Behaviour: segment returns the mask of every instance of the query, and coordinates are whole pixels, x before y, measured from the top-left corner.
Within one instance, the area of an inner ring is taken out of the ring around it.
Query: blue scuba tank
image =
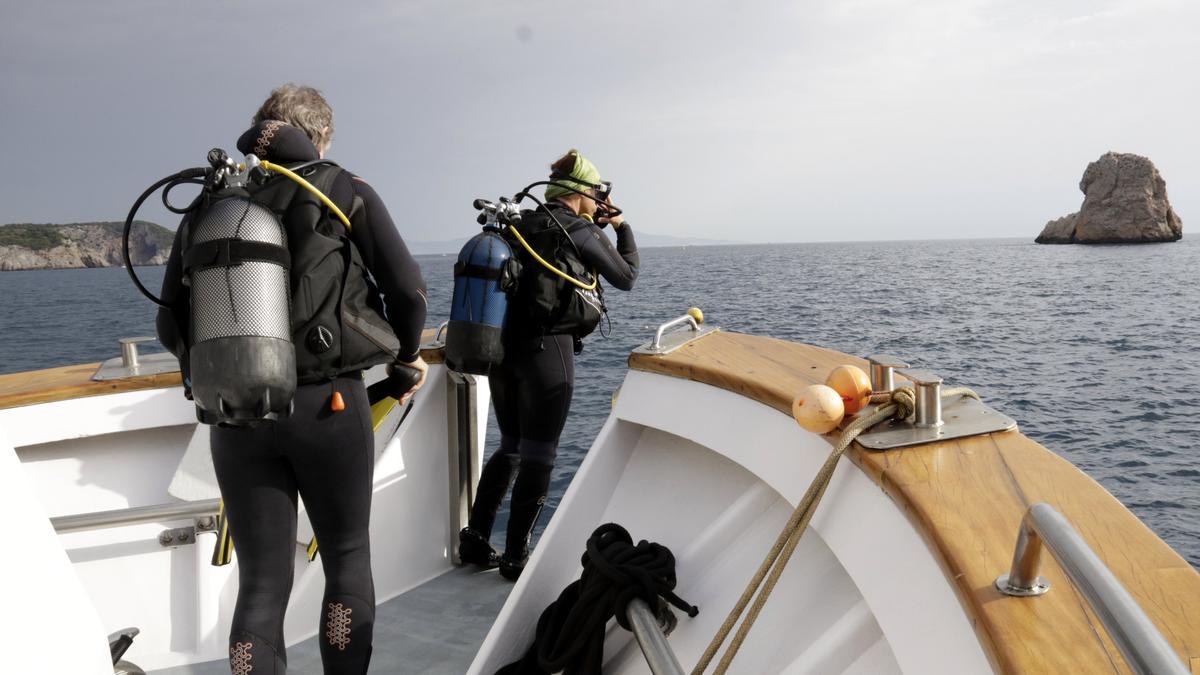
[[[504,356],[502,334],[508,307],[508,294],[514,286],[517,276],[517,261],[509,245],[494,225],[487,225],[483,232],[469,240],[461,250],[454,268],[454,286],[450,318],[446,333],[445,356],[447,366],[458,372],[486,375],[492,366],[501,362]]]

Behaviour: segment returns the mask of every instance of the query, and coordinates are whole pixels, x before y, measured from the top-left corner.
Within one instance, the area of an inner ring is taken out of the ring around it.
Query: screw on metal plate
[[[1011,583],[1010,574],[1002,574],[995,581],[995,585],[998,590],[1005,595],[1021,597],[1029,597],[1042,595],[1049,591],[1051,586],[1050,582],[1043,577],[1037,576],[1029,586],[1022,586]]]
[[[196,540],[196,529],[192,526],[176,528],[161,531],[158,537],[159,544],[165,547],[174,547],[183,545],[194,544]]]
[[[697,315],[688,314],[677,317],[659,325],[656,329],[652,340],[634,349],[633,353],[637,354],[660,355],[668,354],[687,344],[719,330],[719,328],[707,326],[702,323],[702,315],[697,310]],[[686,326],[685,330],[667,332],[678,326]],[[701,316],[701,320],[697,320],[697,316]]]
[[[178,359],[170,353],[158,353],[143,355],[139,352],[138,344],[156,341],[154,337],[119,338],[121,356],[105,360],[92,377],[92,381],[104,381],[179,371]]]
[[[874,427],[858,437],[857,442],[866,450],[885,450],[1004,431],[1016,428],[1016,421],[970,396],[953,396],[942,400],[942,378],[927,371],[915,369],[904,369],[895,371],[912,382],[915,405],[914,415],[905,420],[890,420]],[[872,369],[874,374],[876,363],[874,359],[879,359],[881,372],[888,366],[885,360],[893,357],[872,357]],[[880,373],[881,378],[891,377],[891,373]]]

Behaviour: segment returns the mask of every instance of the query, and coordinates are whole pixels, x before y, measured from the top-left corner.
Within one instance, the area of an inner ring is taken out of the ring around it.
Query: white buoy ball
[[[825,385],[811,385],[800,392],[794,400],[792,407],[793,416],[800,426],[808,431],[819,434],[829,433],[839,425],[846,413],[841,396],[833,389]]]

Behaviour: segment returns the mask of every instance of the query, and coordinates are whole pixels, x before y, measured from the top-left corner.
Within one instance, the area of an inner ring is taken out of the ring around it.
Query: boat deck
[[[467,671],[513,585],[500,577],[496,570],[463,567],[446,573],[404,594],[378,606],[374,631],[371,672],[399,674],[459,675]],[[288,648],[288,673],[319,675],[322,671],[316,636]],[[151,675],[229,675],[228,661],[221,660],[187,666],[151,671]],[[137,640],[127,656],[136,664]]]
[[[1102,672],[1130,672],[1127,665],[1098,618],[1051,555],[1042,556],[1041,574],[1058,590],[1032,600],[1002,596],[992,582],[1010,566],[1019,524],[1030,504],[1048,502],[1061,512],[1126,588],[1194,673],[1200,673],[1200,625],[1195,608],[1200,606],[1200,574],[1107,491],[1080,470],[1015,430],[880,452],[870,452],[855,444],[846,455],[901,508],[940,560],[947,579],[952,582],[986,652],[998,672],[1077,672],[1080,663],[1109,665]],[[734,333],[718,331],[662,357],[634,353],[628,361],[632,369],[687,379],[734,392],[790,415],[793,396],[805,386],[824,382],[831,369],[845,363],[867,368],[864,360],[823,348]]]

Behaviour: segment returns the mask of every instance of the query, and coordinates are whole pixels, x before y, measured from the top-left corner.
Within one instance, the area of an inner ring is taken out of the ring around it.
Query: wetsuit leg
[[[468,526],[484,540],[490,539],[496,514],[503,499],[509,488],[518,457],[518,438],[502,435],[499,448],[489,459],[483,468],[471,512]]]
[[[373,478],[374,440],[367,394],[360,376],[338,377],[332,382],[299,388],[292,418],[296,422],[280,428],[279,441],[294,470],[299,491],[319,545],[319,555],[325,575],[325,590],[320,613],[319,643],[325,675],[360,675],[366,672],[371,654],[375,604],[370,558],[369,525]],[[329,407],[334,390],[340,392],[347,407],[339,413]]]
[[[529,354],[511,369],[520,373],[517,385],[517,413],[519,422],[521,445],[519,450],[522,460],[530,459],[553,465],[555,460],[558,441],[567,419],[573,394],[574,376],[574,341],[570,335],[547,335],[542,341],[543,349]],[[541,443],[526,444],[526,439]]]
[[[282,626],[292,584],[296,530],[297,487],[289,462],[276,451],[274,424],[266,424],[252,428],[212,427],[211,445],[216,473],[237,555],[239,588],[230,634],[230,664],[233,675],[260,674],[280,675],[286,671],[286,658]]]
[[[513,487],[509,520],[506,535],[504,558],[513,561],[522,561],[528,557],[528,549],[534,528],[546,502],[553,466],[536,461],[521,460],[517,479]]]
[[[489,375],[489,388],[501,435],[499,448],[490,457],[483,468],[471,511],[468,528],[474,531],[470,536],[486,541],[490,538],[496,513],[509,487],[516,465],[520,432],[519,416],[517,410],[517,375],[502,364],[495,367]]]
[[[365,389],[359,377],[342,377],[333,382],[298,386],[293,414],[284,420],[248,429],[212,429],[214,462],[226,507],[239,566],[239,595],[231,633],[231,665],[236,675],[252,665],[254,675],[284,672],[283,618],[291,586],[296,548],[296,497],[299,490],[317,536],[326,582],[319,634],[324,671],[327,675],[361,675],[369,663],[374,616],[374,598],[368,533],[373,465],[373,435]],[[335,387],[347,402],[345,411],[333,413],[329,404]],[[279,656],[271,662],[261,644]]]
[[[521,368],[518,389],[518,410],[521,432],[518,448],[520,467],[513,489],[512,508],[507,530],[505,557],[511,561],[523,561],[535,525],[545,503],[552,470],[555,463],[558,441],[568,416],[573,393],[574,367],[573,338],[568,335],[553,335],[543,338],[544,349],[531,354]]]

